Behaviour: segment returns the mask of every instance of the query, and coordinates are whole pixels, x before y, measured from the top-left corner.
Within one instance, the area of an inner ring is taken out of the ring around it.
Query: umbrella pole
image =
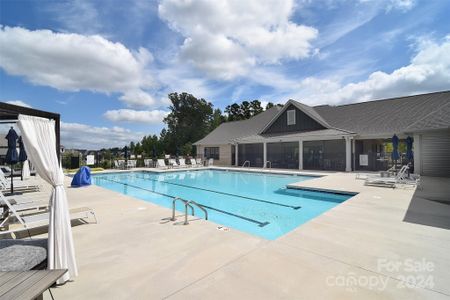
[[[11,194],[15,193],[14,192],[13,187],[13,174],[14,176],[13,172],[14,174],[13,169],[13,165],[11,165],[11,175],[10,173],[11,179]]]

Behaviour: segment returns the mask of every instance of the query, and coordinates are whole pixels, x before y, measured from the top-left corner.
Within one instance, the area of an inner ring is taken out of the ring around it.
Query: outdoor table
[[[29,271],[7,272],[0,272],[0,300],[12,299],[19,300],[43,299],[43,292],[51,287],[63,274],[67,272],[67,269],[60,269],[56,270],[35,270]]]

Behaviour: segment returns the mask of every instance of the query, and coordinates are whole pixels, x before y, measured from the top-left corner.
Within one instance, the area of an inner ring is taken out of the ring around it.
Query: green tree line
[[[167,96],[172,104],[168,107],[170,112],[163,120],[166,126],[158,136],[154,134],[143,137],[141,141],[133,142],[127,145],[127,149],[130,154],[141,155],[148,157],[156,156],[160,157],[164,154],[179,155],[195,155],[195,147],[193,147],[193,143],[201,139],[221,124],[225,122],[248,119],[274,106],[274,103],[268,103],[264,108],[259,100],[245,101],[228,105],[223,112],[218,108],[214,108],[213,104],[202,98],[197,98],[191,94],[183,92],[184,93],[172,93]]]

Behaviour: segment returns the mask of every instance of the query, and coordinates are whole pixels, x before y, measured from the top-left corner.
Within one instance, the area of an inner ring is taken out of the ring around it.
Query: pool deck
[[[410,189],[394,189],[364,186],[362,180],[355,180],[355,173],[324,173],[308,172],[324,176],[294,184],[298,188],[316,188],[355,192],[357,195],[274,241],[268,241],[236,230],[222,231],[217,229],[217,224],[203,220],[194,220],[187,226],[168,221],[171,210],[96,186],[81,188],[66,188],[71,207],[89,206],[95,210],[98,220],[98,224],[89,224],[72,227],[80,276],[73,281],[52,290],[56,299],[294,299],[450,299],[450,189],[450,178],[424,178],[424,188],[421,192]],[[420,270],[414,273],[406,269],[411,263],[424,261],[433,266],[433,270]],[[51,299],[46,291],[43,299]]]

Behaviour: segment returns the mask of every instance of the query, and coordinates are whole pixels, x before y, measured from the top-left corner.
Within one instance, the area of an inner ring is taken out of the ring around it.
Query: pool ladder
[[[193,217],[195,215],[195,211],[194,206],[195,206],[204,212],[205,216],[205,219],[208,220],[208,213],[204,207],[196,202],[192,200],[187,200],[177,197],[173,199],[172,204],[172,216],[171,221],[175,221],[176,219],[175,214],[176,206],[176,202],[179,201],[183,203],[184,203],[185,211],[184,217],[185,217],[183,225],[187,225],[189,224],[188,219],[188,206],[191,210],[191,213]]]
[[[242,166],[243,169],[248,162],[248,167],[250,167],[250,162],[251,161],[248,160],[244,161],[244,162]]]

